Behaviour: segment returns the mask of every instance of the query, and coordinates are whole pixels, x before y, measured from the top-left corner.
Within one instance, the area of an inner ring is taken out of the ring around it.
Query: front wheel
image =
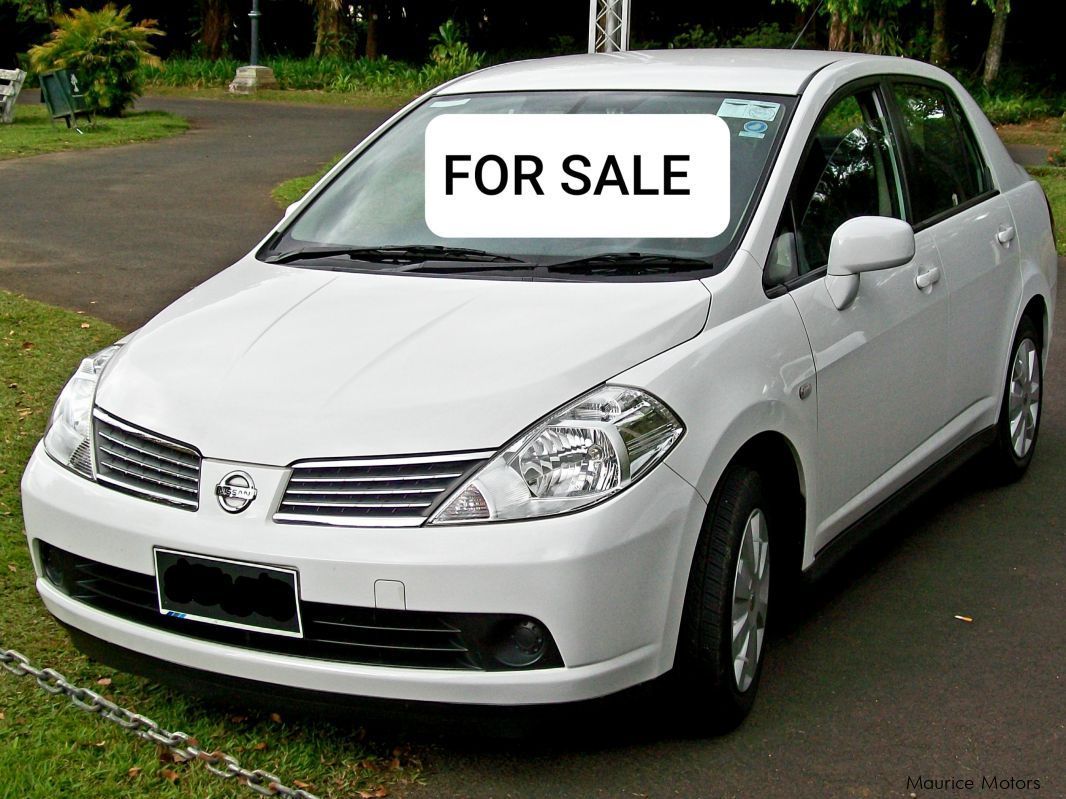
[[[1028,316],[1022,318],[1012,346],[1010,362],[993,443],[989,453],[990,465],[996,477],[1008,482],[1021,478],[1031,462],[1037,441],[1042,403],[1042,362],[1037,328]]]
[[[746,717],[753,703],[761,671],[770,596],[770,533],[773,517],[759,473],[748,467],[731,467],[722,479],[704,525],[693,560],[683,613],[674,673],[675,687],[694,731],[717,732],[732,729]]]

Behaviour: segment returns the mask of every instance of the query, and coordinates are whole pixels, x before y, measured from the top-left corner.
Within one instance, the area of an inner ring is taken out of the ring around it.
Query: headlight
[[[43,440],[45,449],[49,455],[61,464],[90,479],[94,479],[92,443],[92,410],[98,378],[106,365],[118,350],[120,345],[112,345],[85,359],[59,395],[54,408]]]
[[[633,484],[661,460],[685,431],[680,421],[664,404],[643,390],[619,386],[605,386],[592,391],[538,423],[501,450],[430,519],[430,524],[526,519],[573,511],[599,502]]]

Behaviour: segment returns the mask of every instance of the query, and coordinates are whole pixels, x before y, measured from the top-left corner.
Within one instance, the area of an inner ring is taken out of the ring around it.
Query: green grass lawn
[[[289,179],[279,184],[272,190],[271,195],[274,200],[282,209],[302,198],[310,189],[319,180],[344,156],[338,155],[325,164],[313,174]]]
[[[269,712],[234,715],[136,677],[99,666],[77,653],[37,597],[21,516],[18,488],[22,470],[46,423],[55,396],[82,357],[122,336],[119,330],[88,317],[0,291],[0,553],[0,646],[21,651],[38,665],[54,667],[75,683],[90,687],[174,730],[181,730],[197,737],[204,749],[220,748],[238,758],[245,767],[271,770],[291,786],[296,779],[321,797],[384,796],[389,790],[418,779],[420,761],[404,747],[369,743],[355,718],[349,726],[287,719],[283,707],[275,719]],[[0,796],[51,799],[61,796],[76,799],[155,797],[244,797],[249,789],[217,779],[198,765],[163,762],[154,746],[71,706],[66,699],[46,695],[29,677],[17,678],[0,671]]]
[[[1051,203],[1056,226],[1056,241],[1058,253],[1066,257],[1066,167],[1048,167],[1029,168],[1030,172],[1042,185]]]
[[[83,133],[67,128],[63,120],[51,125],[44,105],[23,103],[16,106],[14,122],[9,125],[0,125],[0,160],[60,151],[87,149],[154,140],[180,134],[188,129],[187,121],[176,115],[159,111],[129,112],[121,118],[96,117],[95,125],[91,126],[80,117],[79,124]]]
[[[1066,151],[1066,120],[1059,117],[1052,117],[1021,124],[1000,126],[997,131],[1005,143],[1033,145]],[[1056,239],[1057,249],[1060,255],[1066,256],[1066,167],[1050,166],[1030,167],[1029,172],[1040,182],[1051,203],[1056,225]]]

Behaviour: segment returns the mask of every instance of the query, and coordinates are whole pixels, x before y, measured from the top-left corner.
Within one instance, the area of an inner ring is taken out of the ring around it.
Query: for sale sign
[[[730,129],[719,117],[707,114],[625,115],[530,114],[499,115],[445,114],[431,121],[425,133],[425,217],[431,232],[443,238],[712,238],[727,229],[730,213]]]

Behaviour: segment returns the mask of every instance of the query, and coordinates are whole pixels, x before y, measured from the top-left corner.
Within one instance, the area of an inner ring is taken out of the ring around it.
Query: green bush
[[[34,71],[39,72],[55,69],[69,69],[75,73],[90,105],[94,106],[104,115],[117,116],[140,95],[143,82],[142,67],[158,65],[158,60],[151,52],[150,37],[162,35],[154,20],[145,20],[136,26],[128,20],[129,6],[118,9],[112,4],[108,4],[95,13],[82,8],[54,17],[56,28],[47,41],[30,49],[29,56]]]
[[[713,31],[704,29],[699,23],[674,36],[668,45],[668,49],[711,48],[717,47],[719,43],[718,35]]]
[[[981,106],[989,120],[995,125],[1024,123],[1034,119],[1039,119],[1061,114],[1066,107],[1066,97],[1050,97],[1028,96],[1021,94],[1007,94],[999,93],[993,94],[983,90],[979,90],[974,93],[974,97]]]
[[[772,23],[765,23],[752,28],[730,40],[727,46],[740,48],[790,49],[796,38],[796,33],[786,31],[776,24]]]
[[[430,37],[430,41],[434,43],[429,62],[422,70],[424,81],[430,85],[435,85],[480,68],[484,59],[484,54],[471,51],[467,43],[462,40],[459,28],[450,18],[438,28],[438,32]]]
[[[364,58],[348,59],[338,56],[300,59],[281,57],[267,59],[281,89],[312,90],[338,92],[366,92],[386,94],[414,95],[482,66],[484,62],[484,54],[472,51],[462,39],[457,25],[449,20],[430,38],[434,44],[429,62],[420,68],[384,57],[372,60]],[[201,88],[225,87],[231,81],[240,63],[234,59],[172,58],[164,62],[146,66],[143,73],[147,83],[162,86]]]

